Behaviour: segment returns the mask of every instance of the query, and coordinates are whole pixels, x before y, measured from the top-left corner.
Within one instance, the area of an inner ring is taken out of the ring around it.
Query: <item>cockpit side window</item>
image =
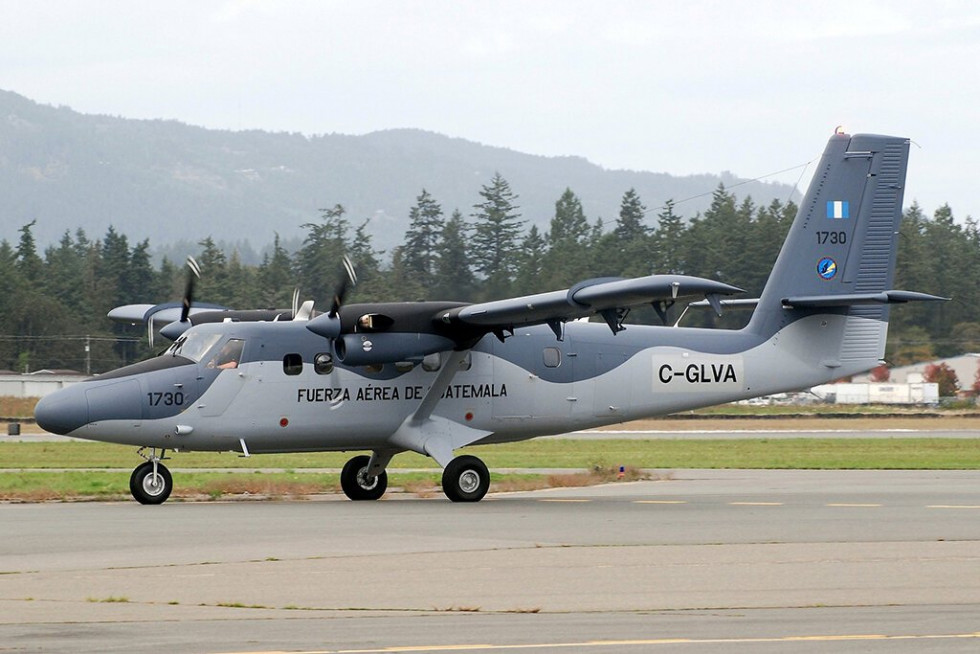
[[[211,359],[206,366],[210,368],[227,369],[232,369],[237,368],[240,362],[245,340],[240,339],[229,339]]]

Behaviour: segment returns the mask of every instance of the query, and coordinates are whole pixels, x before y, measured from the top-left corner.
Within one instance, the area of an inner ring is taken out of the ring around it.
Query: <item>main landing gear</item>
[[[130,487],[131,493],[136,500],[142,504],[161,504],[169,497],[173,488],[172,476],[169,471],[161,462],[165,457],[165,450],[161,450],[160,456],[156,456],[156,448],[149,456],[143,453],[145,448],[141,448],[138,453],[147,460],[133,471],[130,480]]]
[[[476,502],[481,500],[488,492],[490,480],[489,472],[485,464],[477,457],[468,455],[463,455],[452,460],[443,471],[442,482],[443,491],[452,502]]]
[[[350,500],[376,500],[382,497],[387,487],[387,473],[384,469],[393,454],[376,454],[370,457],[365,455],[355,456],[346,463],[341,472],[341,485],[344,492]],[[478,457],[467,455],[454,458],[445,468],[442,477],[442,488],[447,498],[454,502],[476,502],[481,500],[489,490],[490,476],[486,466]]]

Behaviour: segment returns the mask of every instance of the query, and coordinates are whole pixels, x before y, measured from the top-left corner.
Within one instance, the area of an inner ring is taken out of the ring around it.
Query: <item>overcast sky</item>
[[[817,158],[833,128],[907,136],[914,140],[905,203],[916,199],[928,213],[948,201],[958,219],[980,216],[980,3],[973,1],[722,1],[406,1],[294,2],[263,0],[136,2],[59,2],[0,0],[0,86],[42,103],[132,118],[167,118],[212,128],[358,134],[395,127],[414,127],[534,154],[582,156],[602,166],[684,174],[727,170],[752,178],[789,168],[794,170],[768,178],[794,184],[813,169],[792,168]]]

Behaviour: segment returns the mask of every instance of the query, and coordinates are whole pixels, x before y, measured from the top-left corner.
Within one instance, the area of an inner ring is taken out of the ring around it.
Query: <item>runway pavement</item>
[[[397,498],[374,503],[354,503],[335,497],[312,501],[173,503],[150,508],[133,503],[0,504],[0,652],[124,652],[411,651],[709,652],[978,651],[980,639],[980,471],[721,471],[683,470],[656,481],[491,496],[479,504],[453,504],[443,499]]]

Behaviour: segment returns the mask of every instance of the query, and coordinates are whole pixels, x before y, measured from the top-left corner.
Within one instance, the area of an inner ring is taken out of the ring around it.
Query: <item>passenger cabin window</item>
[[[548,347],[543,349],[543,361],[545,366],[549,368],[556,368],[560,366],[561,362],[561,352],[558,348],[552,347]]]
[[[317,353],[314,357],[314,371],[318,374],[323,375],[330,374],[334,368],[333,356],[329,353]]]
[[[237,368],[240,362],[245,340],[239,339],[229,339],[211,359],[208,363],[206,367],[221,369],[232,369]]]
[[[303,365],[302,356],[297,353],[288,353],[283,358],[283,370],[286,375],[300,375],[303,369]]]

